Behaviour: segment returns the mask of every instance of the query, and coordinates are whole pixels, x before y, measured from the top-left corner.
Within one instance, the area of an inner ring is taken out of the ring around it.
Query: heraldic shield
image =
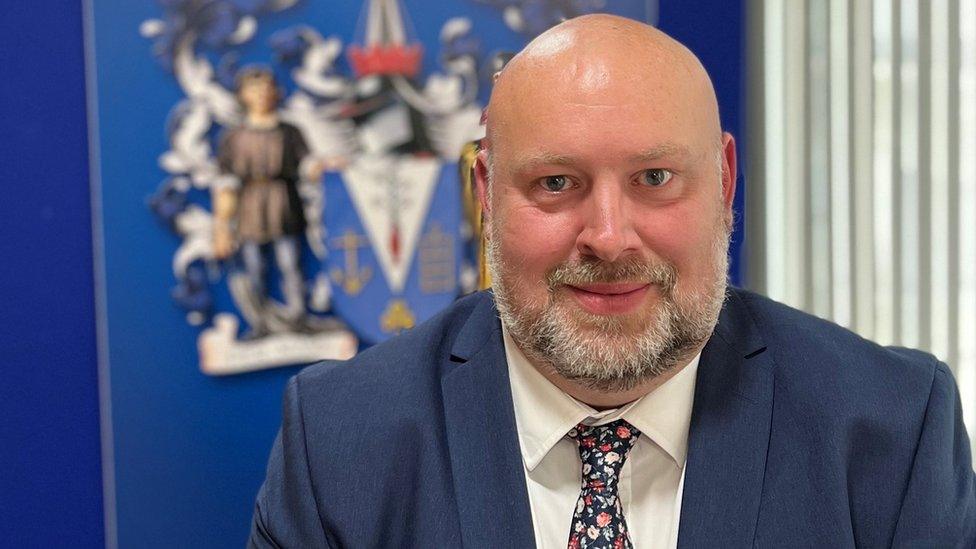
[[[333,287],[332,307],[365,343],[377,343],[426,320],[451,303],[460,294],[465,240],[462,234],[461,191],[457,178],[458,165],[430,155],[389,155],[361,157],[341,171],[327,173],[324,178],[325,200],[323,219],[327,254],[322,265]]]

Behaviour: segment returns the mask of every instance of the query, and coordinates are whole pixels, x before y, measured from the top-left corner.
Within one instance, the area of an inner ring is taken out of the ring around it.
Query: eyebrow
[[[686,146],[671,142],[667,142],[641,152],[631,157],[632,160],[643,161],[649,161],[658,160],[662,158],[671,157],[687,158],[691,156],[691,150]]]
[[[519,172],[530,171],[540,166],[553,165],[570,165],[576,163],[576,158],[570,155],[558,154],[546,151],[535,153],[518,155],[513,162],[514,171]],[[671,142],[667,142],[650,148],[630,156],[628,160],[634,162],[648,162],[670,157],[687,158],[692,154],[688,147]]]

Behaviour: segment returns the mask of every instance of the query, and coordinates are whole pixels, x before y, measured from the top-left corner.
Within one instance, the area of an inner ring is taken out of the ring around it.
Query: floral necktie
[[[621,419],[604,425],[595,426],[577,425],[567,435],[577,441],[582,462],[581,492],[575,508],[568,545],[569,549],[633,548],[619,499],[617,488],[621,470],[628,453],[640,435],[640,431]]]

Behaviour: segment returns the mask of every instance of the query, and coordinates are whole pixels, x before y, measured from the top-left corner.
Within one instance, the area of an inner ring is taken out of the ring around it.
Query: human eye
[[[544,177],[539,181],[544,189],[550,192],[560,192],[569,188],[571,184],[570,179],[564,175],[558,175],[554,176],[550,176]]]
[[[642,184],[653,187],[661,187],[668,183],[672,179],[673,174],[670,170],[664,169],[648,169],[641,172],[639,179]]]

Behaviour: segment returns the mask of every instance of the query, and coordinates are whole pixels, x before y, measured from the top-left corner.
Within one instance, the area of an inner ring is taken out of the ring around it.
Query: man
[[[256,338],[269,334],[268,319],[275,311],[268,306],[266,253],[273,251],[282,280],[281,287],[285,302],[284,325],[291,329],[303,330],[305,313],[304,282],[300,265],[301,237],[305,228],[303,205],[297,188],[301,161],[308,155],[308,149],[299,129],[280,121],[277,111],[279,92],[273,73],[268,68],[253,66],[242,69],[236,78],[237,96],[245,111],[243,125],[228,130],[221,137],[218,153],[221,170],[236,184],[219,187],[214,194],[214,247],[216,258],[225,258],[231,255],[238,243],[250,283],[255,310],[247,316],[252,328],[247,337]]]
[[[602,15],[569,20],[535,39],[499,74],[488,108],[486,141],[475,170],[489,235],[488,258],[495,290],[465,298],[437,318],[350,361],[318,365],[296,376],[287,389],[283,423],[255,509],[252,546],[413,547],[885,547],[889,546],[972,547],[976,540],[976,489],[958,396],[946,365],[920,352],[881,348],[845,330],[747,292],[725,288],[726,259],[736,172],[735,140],[720,131],[717,104],[709,79],[695,56],[659,31],[633,21]]]

